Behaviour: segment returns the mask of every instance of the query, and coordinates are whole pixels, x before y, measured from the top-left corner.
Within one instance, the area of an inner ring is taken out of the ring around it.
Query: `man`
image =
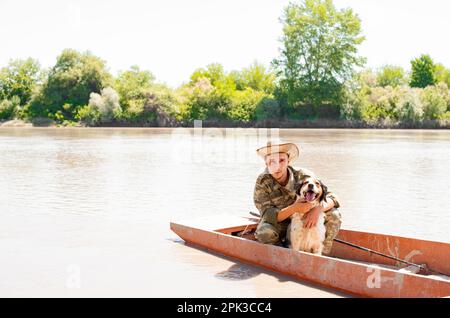
[[[309,202],[296,202],[297,197],[295,191],[296,185],[301,183],[301,179],[305,176],[314,176],[313,173],[305,169],[296,170],[290,165],[298,158],[299,152],[298,147],[292,143],[285,143],[273,145],[269,142],[266,146],[258,149],[257,154],[264,159],[266,166],[266,170],[257,178],[254,191],[254,202],[261,215],[261,219],[256,229],[255,236],[262,243],[279,245],[285,242],[291,215],[295,213],[300,213],[304,215],[305,223],[305,227],[309,228],[314,227],[317,223],[320,212],[325,212],[325,218],[326,236],[324,244],[323,254],[329,254],[331,251],[333,240],[336,236],[340,228],[341,222],[341,215],[337,209],[340,205],[336,197],[332,192],[328,192],[326,199],[321,205],[313,208]]]

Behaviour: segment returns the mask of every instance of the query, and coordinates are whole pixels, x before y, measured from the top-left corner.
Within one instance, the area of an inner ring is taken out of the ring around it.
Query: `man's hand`
[[[277,217],[277,221],[280,222],[288,218],[295,213],[299,213],[303,215],[311,210],[313,206],[312,204],[308,202],[304,202],[296,201],[295,203],[283,209],[279,212]]]
[[[320,213],[323,212],[323,207],[319,205],[312,209],[310,211],[303,215],[304,227],[304,228],[308,228],[307,229],[315,227],[317,224]]]
[[[304,214],[309,212],[312,209],[314,205],[312,203],[308,202],[302,202],[297,200],[292,206],[296,213]]]

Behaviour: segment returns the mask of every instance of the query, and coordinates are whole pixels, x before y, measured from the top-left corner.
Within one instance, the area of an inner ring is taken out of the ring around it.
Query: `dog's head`
[[[318,179],[310,176],[306,176],[301,179],[297,191],[297,193],[302,201],[311,202],[320,202],[324,200],[328,192],[327,187]]]

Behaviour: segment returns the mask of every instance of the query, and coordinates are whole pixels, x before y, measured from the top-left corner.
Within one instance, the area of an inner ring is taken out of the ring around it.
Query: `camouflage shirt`
[[[267,167],[266,170],[261,174],[257,178],[254,191],[254,202],[262,217],[262,220],[278,227],[277,215],[279,211],[293,204],[296,200],[296,193],[279,184],[268,171]],[[301,169],[297,170],[290,166],[288,166],[289,174],[290,179],[293,175],[294,185],[298,185],[300,180],[305,176],[315,176],[312,172],[306,169]],[[340,205],[335,194],[328,192],[327,199],[331,199],[334,203],[336,209],[340,206]],[[290,222],[289,218],[282,222]]]

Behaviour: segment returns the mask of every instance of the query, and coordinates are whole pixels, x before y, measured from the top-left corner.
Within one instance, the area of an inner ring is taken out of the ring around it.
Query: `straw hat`
[[[266,156],[275,153],[287,153],[289,157],[289,164],[293,163],[298,157],[299,155],[299,149],[296,144],[292,143],[273,143],[269,141],[266,146],[260,148],[256,150],[257,154],[262,158],[265,159]]]

